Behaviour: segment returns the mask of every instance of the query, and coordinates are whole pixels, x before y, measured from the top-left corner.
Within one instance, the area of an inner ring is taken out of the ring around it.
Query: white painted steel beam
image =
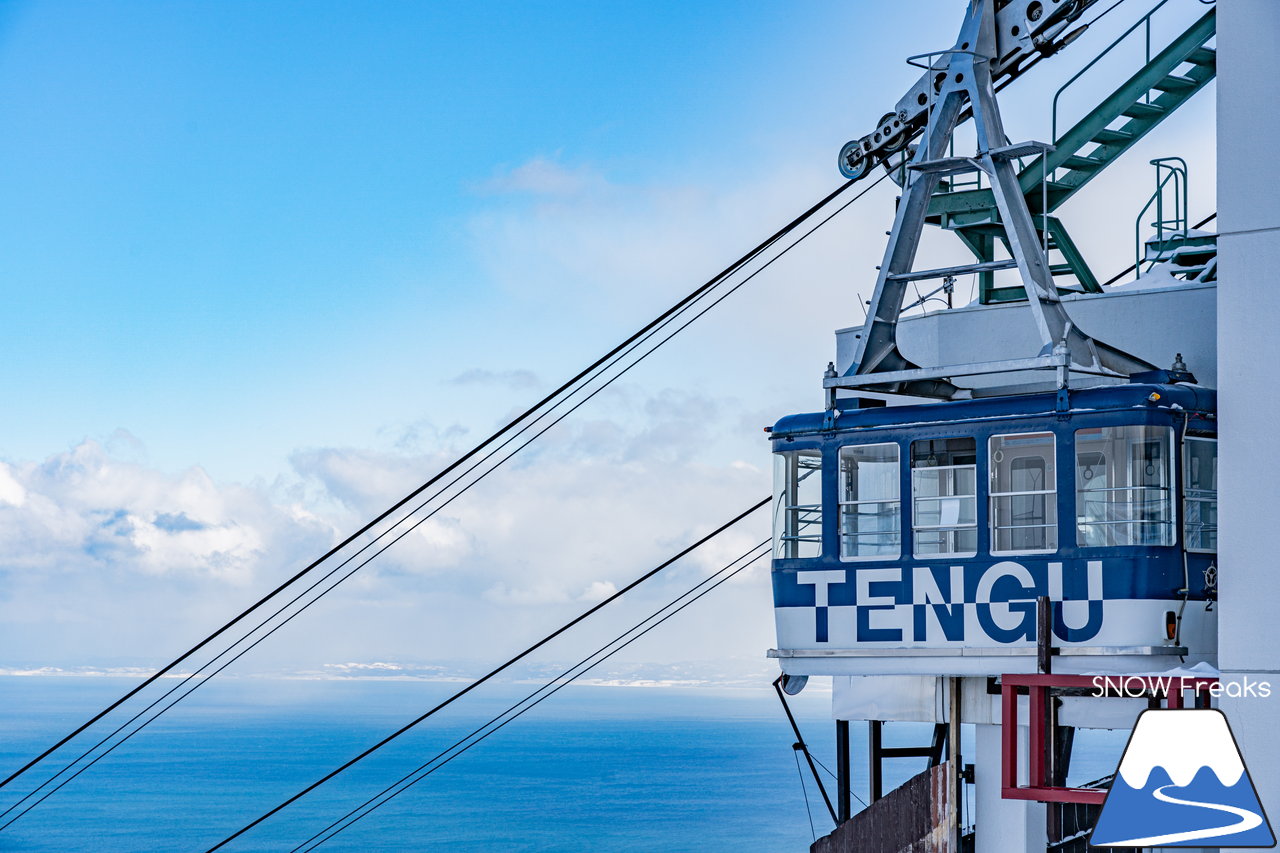
[[[1280,715],[1280,649],[1275,630],[1277,610],[1280,605],[1280,560],[1277,556],[1275,512],[1280,499],[1280,455],[1276,451],[1280,407],[1275,378],[1280,359],[1280,286],[1280,196],[1275,189],[1277,141],[1280,137],[1280,76],[1276,71],[1275,44],[1280,34],[1280,4],[1270,0],[1231,0],[1218,5],[1218,127],[1219,295],[1218,318],[1220,449],[1219,478],[1220,598],[1219,651],[1224,680],[1270,681],[1271,697],[1223,698],[1221,702],[1243,754],[1260,799],[1274,826],[1280,815],[1280,740],[1274,734]]]

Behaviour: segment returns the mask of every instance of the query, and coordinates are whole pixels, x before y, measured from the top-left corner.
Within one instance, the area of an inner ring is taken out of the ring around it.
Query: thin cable
[[[397,796],[454,760],[528,711],[535,707],[614,654],[662,624],[679,612],[725,583],[769,552],[767,548],[764,552],[754,557],[747,563],[665,616],[617,649],[612,651],[602,659],[593,663],[516,714],[482,735],[433,767],[422,773],[419,777],[330,833],[307,850],[314,850],[336,835],[348,828]]]
[[[390,534],[399,526],[410,519],[435,499],[442,495],[452,486],[459,482],[495,456],[504,448],[521,435],[536,425],[562,405],[572,399],[572,395],[578,393],[589,385],[585,384],[574,390],[551,406],[548,410],[522,427],[497,447],[493,449],[471,468],[460,474],[421,503],[407,514],[348,557],[288,602],[228,646],[196,670],[188,675],[155,700],[85,751],[22,798],[0,813],[0,818],[4,817],[68,771],[147,712],[201,673],[224,655],[228,653],[282,613],[308,593],[327,580],[365,551]],[[524,443],[515,451],[502,459],[480,477],[465,486],[444,503],[437,507],[407,530],[403,532],[380,550],[357,566],[357,570],[368,564],[372,559],[385,551],[388,546],[394,544],[414,529],[443,509],[498,467],[510,459],[515,453],[529,445],[532,441],[546,432],[546,427]],[[210,674],[208,678],[215,676],[253,647],[305,610],[349,577],[354,571],[349,572],[294,613],[249,647]],[[658,347],[654,346],[634,363],[615,376],[549,425],[554,426],[617,379],[654,351]],[[656,329],[621,355],[610,364],[601,369],[601,372],[587,381],[588,383],[603,375],[603,371],[620,363],[623,358],[632,353],[674,319],[674,317],[666,320]],[[140,726],[139,730],[173,707],[201,685],[197,684],[173,702],[166,706],[155,716]],[[662,340],[658,346],[664,344],[690,324],[687,323]],[[112,746],[99,759],[112,751],[116,747]],[[0,825],[0,831],[10,824]],[[696,319],[706,312],[705,310],[697,315]],[[127,736],[124,740],[138,732],[136,731]],[[71,779],[80,774],[76,773]],[[96,762],[97,758],[89,766]],[[61,784],[55,790],[60,789]],[[41,798],[41,802],[47,798]]]
[[[60,777],[151,709],[195,678],[219,659],[255,633],[303,597],[343,568],[359,555],[396,529],[401,524],[410,519],[433,500],[443,494],[447,489],[478,469],[480,465],[496,456],[499,451],[566,402],[572,399],[572,395],[588,386],[584,385],[575,390],[552,406],[548,411],[526,425],[489,453],[472,468],[464,472],[416,507],[407,515],[399,520],[357,551],[348,557],[292,599],[238,639],[195,671],[189,674],[163,694],[80,755],[19,800],[0,813],[0,819],[6,816]],[[441,505],[436,507],[427,515],[419,520],[411,527],[403,531],[386,545],[339,579],[273,628],[268,633],[240,652],[176,699],[124,738],[66,780],[68,783],[130,738],[184,699],[214,676],[220,673],[246,653],[315,603],[352,575],[416,528],[442,510],[493,471],[507,461],[518,452],[528,446],[533,441],[589,400],[654,351],[657,345],[634,363],[596,389],[591,395],[581,401],[542,430],[526,441],[515,450],[499,461],[491,468],[475,480],[465,486]],[[637,344],[615,362],[603,369],[614,366],[624,357],[640,346]],[[663,339],[658,346],[665,344],[675,333]],[[50,794],[54,793],[66,784],[65,782],[52,790]],[[10,821],[0,826],[1,831],[14,821]],[[36,802],[32,808],[49,797],[47,795]],[[18,818],[30,811],[29,807],[20,814]],[[593,377],[591,381],[603,374]],[[681,327],[677,333],[686,327]]]
[[[659,344],[652,348],[633,363],[625,368],[621,372],[610,379],[603,385],[595,390],[587,397],[577,403],[577,404],[535,435],[514,451],[495,464],[494,467],[487,471],[474,481],[463,488],[459,493],[454,495],[450,499],[440,506],[435,508],[429,515],[421,519],[394,539],[381,549],[346,574],[327,589],[318,594],[313,600],[304,605],[296,612],[287,617],[282,623],[274,627],[269,632],[232,658],[204,679],[198,682],[168,705],[163,708],[155,715],[143,723],[134,731],[112,746],[101,755],[97,757],[47,794],[33,804],[12,820],[5,824],[0,826],[0,830],[2,830],[27,813],[33,808],[46,800],[51,795],[62,788],[69,782],[78,776],[90,767],[97,763],[102,758],[111,753],[116,748],[135,735],[160,716],[169,710],[184,699],[214,676],[221,672],[265,639],[273,634],[282,627],[321,598],[353,574],[357,570],[365,565],[392,545],[428,519],[437,512],[441,510],[468,489],[476,484],[512,456],[521,449],[522,449],[553,426],[558,423],[574,411],[579,407],[597,394],[610,384],[639,363],[650,354],[676,334],[677,334],[712,308],[714,307],[761,272],[770,265],[801,242],[816,230],[842,211],[859,198],[864,195],[877,185],[886,176],[882,176],[868,186],[856,196],[847,202],[812,228],[791,244],[776,256],[767,262],[745,279],[736,285],[726,293],[722,295],[711,304],[702,309],[699,313],[692,318],[666,337]],[[109,735],[73,762],[53,777],[56,778],[80,760],[81,760],[104,742],[135,720],[149,709],[183,685],[179,684],[172,688],[163,696],[145,708],[122,726],[117,728],[116,731]],[[331,571],[310,587],[303,594],[312,589],[336,572],[342,565],[346,565],[349,561],[374,543],[370,543],[343,562],[339,567]],[[252,630],[226,650],[218,655],[212,660],[217,660],[217,658],[229,651],[257,630],[259,629],[285,608],[282,608],[262,623],[256,628]],[[24,802],[36,793],[39,789],[45,787],[42,785],[35,791],[31,792],[17,804],[9,809],[3,814],[6,814],[22,802]],[[520,430],[521,433],[543,418],[547,413],[543,414],[531,424],[527,425]],[[401,519],[387,531],[379,535],[378,539],[385,535],[406,519]],[[206,667],[214,661],[211,661],[195,673],[187,677],[187,680],[195,676]],[[484,458],[487,460],[497,453],[497,448]],[[514,437],[505,442],[499,447],[505,447]],[[455,483],[465,475],[465,473],[452,481]],[[290,605],[303,595],[301,594],[289,603]],[[552,411],[557,406],[562,404],[558,403],[553,406]],[[46,780],[46,785],[54,779]],[[436,495],[443,493],[444,488]],[[636,347],[633,347],[631,351],[633,352]],[[421,506],[414,510],[416,512]],[[573,393],[577,393],[576,389]]]
[[[612,357],[677,311],[715,286],[803,223],[855,183],[850,179],[710,280],[693,291],[590,365],[506,424],[386,510],[223,625],[35,757],[0,781],[0,788],[4,787],[119,706],[147,687],[338,552],[393,514],[435,483],[446,476],[510,430],[594,371]]]
[[[270,636],[356,572],[478,483],[513,456],[636,366],[673,337],[753,279],[819,228],[824,225],[876,186],[889,175],[883,175],[869,185],[803,234],[776,255],[705,307],[636,360],[589,394],[457,493],[394,538],[385,545],[250,645],[163,708],[135,730],[83,767],[12,820],[0,826],[0,832],[165,713],[209,680]],[[302,597],[327,579],[476,468],[461,474],[409,513],[410,514],[396,522],[195,672],[190,675],[0,815],[1,818],[54,780],[197,675],[223,655],[234,648]],[[570,396],[554,404],[550,409],[515,433],[476,464],[476,467],[490,459],[511,441],[547,416],[570,398],[587,386],[585,385],[570,392]],[[657,329],[635,345],[611,365],[607,365],[604,369],[614,366],[657,333]],[[658,327],[659,330],[676,318],[668,318]],[[587,382],[594,381],[601,373]]]
[[[333,589],[344,580],[348,578],[357,571],[392,545],[401,538],[409,533],[427,519],[425,517],[411,527],[401,533],[401,534],[386,545],[376,553],[367,558],[364,563],[358,565],[337,581],[327,589],[321,592],[316,598],[304,605],[301,609],[284,620],[258,639],[224,663],[204,679],[193,684],[185,693],[181,694],[151,717],[143,722],[132,731],[111,746],[103,752],[60,783],[28,806],[15,816],[0,826],[0,832],[7,828],[44,802],[76,778],[98,763],[101,760],[109,755],[133,737],[138,734],[157,719],[208,681],[234,663],[262,642],[286,625],[295,617],[309,607],[314,604],[322,597]],[[465,690],[450,699],[449,702],[468,691],[477,685],[473,684]],[[15,807],[33,796],[34,792],[17,803]],[[596,609],[614,599],[610,598],[598,605]],[[742,517],[730,522],[720,529],[731,525]],[[595,610],[593,610],[579,617],[579,621]],[[563,631],[575,623],[572,623],[559,630]],[[757,505],[757,507],[753,507],[748,513],[757,509],[761,505]],[[620,595],[626,592],[625,589],[616,594]],[[572,412],[566,412],[561,418],[565,417]],[[491,468],[483,477],[492,472]],[[681,555],[677,555],[673,560],[678,558]],[[5,814],[12,810],[12,806]],[[586,402],[584,399],[579,405]],[[555,424],[547,426],[548,429]],[[507,665],[514,662],[510,660]],[[429,713],[434,713],[438,708]],[[548,637],[544,642],[552,638]],[[497,674],[492,672],[490,675]],[[696,545],[690,547],[698,547]],[[135,715],[135,719],[139,715]],[[184,680],[183,684],[187,683]],[[633,583],[632,586],[637,585]]]
[[[399,525],[413,516],[418,511],[427,505],[430,501],[444,493],[449,487],[455,484],[465,477],[468,473],[472,473],[475,469],[474,468],[470,471],[465,471],[417,507],[408,515],[394,523],[391,527],[381,533],[370,542],[365,544],[362,548],[346,558],[335,568],[321,578],[285,605],[270,616],[263,620],[259,625],[247,632],[241,637],[221,652],[195,672],[188,675],[184,681],[191,679],[197,675],[223,655],[227,653],[264,626],[286,609],[294,604],[304,595],[314,589],[321,583],[326,580],[351,561],[392,531]],[[120,726],[116,730],[80,755],[79,757],[66,766],[52,777],[48,779],[16,804],[8,809],[4,813],[0,813],[0,818],[22,802],[24,802],[44,787],[53,781],[91,753],[98,748],[107,740],[113,737],[147,711],[166,698],[183,685],[180,683],[172,688],[158,699],[154,701],[128,721]],[[526,425],[483,458],[480,462],[476,463],[477,466],[490,459],[498,452],[521,434],[532,427],[562,404],[570,399],[572,395],[578,392],[587,386],[585,385],[569,393],[570,395],[554,404],[551,409],[541,415],[536,419]],[[779,257],[811,234],[815,228],[809,230],[781,253],[759,269],[748,278],[736,286],[726,294],[698,313],[693,319],[697,319],[707,312],[711,307],[715,307],[724,297],[734,292],[740,287],[752,278]],[[629,370],[654,351],[658,347],[654,347],[642,356],[634,363],[626,368],[620,373],[609,380],[585,399],[581,401],[566,413],[566,415],[577,409],[580,405],[593,397],[606,386],[614,381],[624,373]],[[607,365],[604,369],[608,369],[608,367],[616,365],[624,357],[635,351],[646,340],[654,335],[663,327],[671,322],[675,317],[671,317],[667,319],[638,343],[634,344],[631,349],[624,353],[616,359],[612,365]],[[479,482],[482,478],[493,471],[492,467],[489,471],[484,473],[481,477],[464,487],[444,504],[434,509],[431,514],[432,515],[438,512],[472,486]],[[350,572],[328,589],[322,592],[313,600],[301,608],[295,613],[286,618],[286,623],[299,614],[313,603],[352,574]],[[161,714],[168,710],[196,689],[199,685],[198,684],[181,696],[174,702],[162,709]],[[666,343],[673,336],[689,326],[692,321],[688,321],[674,332],[663,339],[659,346]],[[851,201],[855,200],[863,195],[878,183],[878,180],[867,187],[853,199]],[[494,469],[502,464],[513,456],[514,451],[495,464]],[[224,665],[212,673],[210,677],[217,674],[227,667]],[[534,439],[531,439],[523,444],[517,451],[526,447]],[[430,517],[430,515],[426,518],[420,519],[414,526],[418,526]],[[554,425],[562,420],[564,416],[559,417],[550,425]],[[547,431],[543,429],[532,438],[536,438]],[[392,544],[402,538],[404,533],[392,540]],[[368,564],[369,560],[365,560],[358,568]],[[832,217],[827,217],[820,225],[828,221]],[[385,551],[385,547],[378,552],[374,556]],[[277,626],[277,628],[268,633],[268,636],[281,626]],[[227,662],[231,663],[241,655],[237,655],[233,660]],[[842,210],[848,206],[847,202],[840,210]],[[588,380],[588,382],[593,381],[598,376]],[[681,313],[689,307],[687,305],[685,309],[681,309]],[[5,828],[0,825],[0,829]],[[265,636],[258,641],[259,643]],[[146,723],[141,727],[145,727]],[[254,645],[258,644],[255,641]],[[153,716],[152,720],[156,719]]]
[[[816,843],[816,832],[813,821],[812,814],[803,772],[799,760],[798,750],[793,750],[793,755],[795,759],[797,771],[802,789],[806,810],[811,831],[811,837]]]
[[[811,755],[816,764],[830,776],[838,781],[838,776],[827,768],[816,757]],[[864,808],[868,807],[868,803],[864,800],[850,787],[850,794],[862,804]]]
[[[486,723],[438,754],[415,770],[408,774],[305,841],[300,846],[308,844],[324,833],[330,833],[314,845],[313,849],[369,814],[447,764],[576,680],[617,653],[664,623],[678,613],[737,575],[769,552],[769,541],[767,540],[704,580],[599,649]],[[540,692],[544,691],[558,680],[579,667],[583,668],[508,718],[464,745],[460,745]],[[593,658],[655,618],[654,622],[593,662],[588,663]],[[713,580],[713,584],[666,614],[661,613]],[[748,555],[749,560],[726,576],[715,581],[715,576],[723,573]],[[351,817],[346,824],[335,829],[335,825]],[[354,813],[369,806],[362,814],[352,817]],[[381,797],[381,803],[369,804]],[[749,555],[762,548],[761,554]],[[433,768],[428,766],[438,761]],[[407,781],[416,774],[417,778]]]
[[[646,618],[573,665],[451,745],[292,849],[290,853],[313,850],[442,767],[633,643],[750,566],[768,553],[770,542],[765,540],[680,595]],[[708,584],[712,584],[707,590],[697,591]],[[745,560],[744,564],[735,569],[735,565]],[[654,624],[644,627],[646,623],[654,620]],[[726,577],[718,578],[726,572],[730,572]]]
[[[554,631],[517,654],[424,713],[314,782],[210,848],[208,853],[219,849],[308,793],[394,740],[455,701],[496,676],[628,592],[651,578],[672,564],[733,526],[771,501],[771,497],[766,497],[703,537]]]
[[[1088,28],[1100,20],[1123,3],[1125,0],[1116,0],[1116,2],[1083,25]]]

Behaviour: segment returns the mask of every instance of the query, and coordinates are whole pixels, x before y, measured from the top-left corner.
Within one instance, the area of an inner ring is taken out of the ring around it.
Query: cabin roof
[[[1057,393],[1042,393],[926,403],[917,405],[840,409],[833,426],[829,424],[827,412],[806,413],[783,416],[772,428],[770,437],[774,439],[824,432],[837,433],[867,428],[912,424],[926,424],[978,419],[1016,418],[1039,415],[1052,416],[1057,414]],[[1073,390],[1069,394],[1069,412],[1076,413],[1133,409],[1174,411],[1181,410],[1206,415],[1216,412],[1216,391],[1198,385],[1133,383]],[[1152,401],[1151,394],[1159,394],[1158,400]]]

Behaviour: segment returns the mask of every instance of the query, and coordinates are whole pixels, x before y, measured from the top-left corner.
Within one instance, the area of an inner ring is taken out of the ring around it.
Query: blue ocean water
[[[570,687],[325,845],[322,850],[591,851],[802,851],[812,838],[791,744],[794,739],[771,691],[582,687]],[[0,834],[0,851],[201,851],[423,711],[458,685],[375,681],[215,681]],[[225,848],[232,851],[287,850],[531,689],[520,685],[500,685],[470,697]],[[10,771],[136,682],[116,678],[0,678],[0,769]],[[792,700],[806,737],[821,756],[833,754],[828,695],[808,692]],[[830,829],[811,779],[808,790],[819,835]],[[35,775],[16,792],[0,791],[2,809],[44,777]]]
[[[804,851],[812,840],[809,814],[819,836],[832,827],[806,768],[807,805],[797,772],[792,733],[771,690],[603,687],[573,685],[561,692],[320,848],[328,851],[700,851],[731,848],[737,853]],[[459,684],[363,680],[298,681],[241,678],[215,680],[0,834],[0,852],[45,853],[72,851],[202,851],[454,692]],[[499,684],[482,688],[224,848],[229,851],[288,850],[531,691],[531,685]],[[138,682],[122,678],[0,677],[0,770],[11,771]],[[835,770],[830,694],[811,688],[790,700],[806,739],[819,760]],[[1113,733],[1104,750],[1082,750],[1071,775],[1090,779],[1114,769],[1125,733]],[[853,724],[854,794],[867,798],[866,726]],[[886,746],[927,743],[931,726],[895,723],[885,728]],[[919,758],[888,762],[886,790],[924,768]],[[1,811],[46,777],[37,772],[0,791]]]

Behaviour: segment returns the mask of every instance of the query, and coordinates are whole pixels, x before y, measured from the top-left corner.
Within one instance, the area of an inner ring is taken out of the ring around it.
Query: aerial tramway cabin
[[[1216,75],[1215,8],[1171,10],[1160,2],[1047,98],[1050,140],[1010,143],[995,94],[1005,77],[1017,76],[1033,30],[1053,34],[1078,24],[1085,5],[971,1],[954,47],[911,58],[925,72],[869,134],[844,146],[838,161],[844,178],[861,181],[879,163],[899,187],[891,230],[862,325],[837,331],[837,354],[824,379],[825,411],[784,417],[770,430],[776,473],[773,585],[778,645],[771,653],[788,675],[899,674],[974,676],[1035,670],[1035,600],[1051,598],[1054,644],[1063,671],[1150,671],[1215,660],[1216,502],[1216,238],[1189,217],[1187,162],[1178,157],[1156,157],[1154,195],[1111,203],[1133,222],[1135,264],[1109,280],[1094,273],[1056,212]],[[1072,125],[1060,111],[1060,96],[1103,56],[1123,50],[1146,31],[1148,43],[1140,69],[1106,96]],[[955,232],[974,261],[927,270],[914,265],[925,224]],[[1176,35],[1161,49],[1149,41],[1152,16],[1182,14]],[[957,282],[974,281],[973,303],[953,305]],[[954,136],[968,112],[975,151]]]
[[[1035,669],[1035,601],[1043,595],[1052,601],[1053,637],[1064,670],[1144,671],[1188,659],[1213,660],[1215,635],[1216,459],[1215,394],[1199,385],[1133,383],[1076,390],[913,405],[841,409],[783,417],[771,430],[775,471],[773,583],[779,648],[773,651],[785,673],[860,674],[921,672],[979,676]]]

